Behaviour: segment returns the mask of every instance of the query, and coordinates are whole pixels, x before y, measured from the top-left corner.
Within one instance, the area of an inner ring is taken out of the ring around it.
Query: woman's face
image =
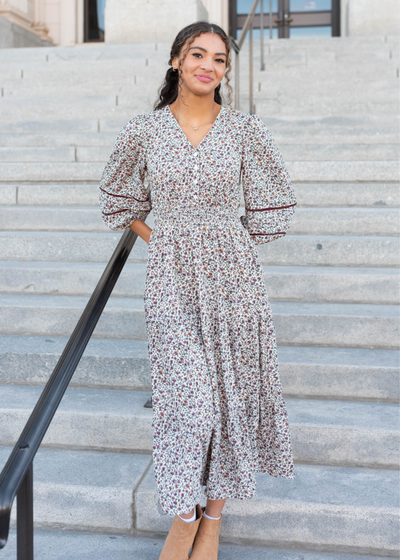
[[[195,38],[189,49],[189,50],[181,66],[183,85],[192,92],[198,95],[207,95],[213,93],[224,77],[227,61],[227,54],[226,47],[219,35],[210,33],[205,33]],[[178,58],[172,60],[173,67],[178,68]],[[182,46],[182,51],[186,49],[186,44]]]

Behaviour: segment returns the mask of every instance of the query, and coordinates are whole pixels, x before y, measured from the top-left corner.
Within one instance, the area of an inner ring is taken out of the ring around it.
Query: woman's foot
[[[218,560],[219,535],[222,519],[222,513],[218,520],[208,518],[203,515],[197,531],[193,545],[192,551],[190,556],[190,560]]]
[[[195,536],[203,516],[203,512],[201,506],[196,504],[196,520],[188,523],[184,521],[177,515],[175,516],[169,532],[160,555],[159,560],[188,560],[188,555],[189,551],[192,546]]]

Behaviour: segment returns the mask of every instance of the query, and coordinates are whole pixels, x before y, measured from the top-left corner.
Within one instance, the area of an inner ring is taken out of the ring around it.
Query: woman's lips
[[[204,76],[200,75],[196,75],[196,76],[200,81],[205,82],[207,83],[212,81],[212,78],[211,78]]]

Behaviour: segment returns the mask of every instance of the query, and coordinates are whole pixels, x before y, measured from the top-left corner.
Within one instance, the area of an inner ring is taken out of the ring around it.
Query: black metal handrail
[[[55,414],[99,319],[117,281],[138,235],[128,228],[123,234],[90,299],[85,308],[52,374],[44,388],[35,407],[10,455],[8,460],[0,475],[0,549],[6,545],[9,534],[11,511],[15,496],[17,496],[17,560],[33,560],[33,460],[38,449]]]

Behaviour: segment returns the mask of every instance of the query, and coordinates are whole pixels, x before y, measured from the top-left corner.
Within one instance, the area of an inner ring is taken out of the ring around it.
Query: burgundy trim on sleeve
[[[246,209],[247,212],[262,211],[274,210],[287,208],[295,206],[297,203],[298,202],[289,205],[277,207],[258,208],[253,209],[247,208]]]
[[[131,195],[129,196],[122,195],[118,195],[113,193],[109,193],[109,192],[100,187],[99,187],[101,191],[102,191],[111,196],[122,198],[131,198],[138,202],[140,202],[142,203],[150,201],[150,198],[148,198],[145,200],[143,200],[137,199]]]
[[[279,232],[267,233],[253,233],[249,232],[250,234],[251,235],[255,235],[253,236],[260,235],[265,235],[263,236],[272,235],[286,235],[286,232],[277,231]]]
[[[121,209],[123,210],[114,211],[116,212],[107,213],[103,212],[104,217],[105,216],[108,216],[124,212],[129,211],[131,210],[129,209]]]

